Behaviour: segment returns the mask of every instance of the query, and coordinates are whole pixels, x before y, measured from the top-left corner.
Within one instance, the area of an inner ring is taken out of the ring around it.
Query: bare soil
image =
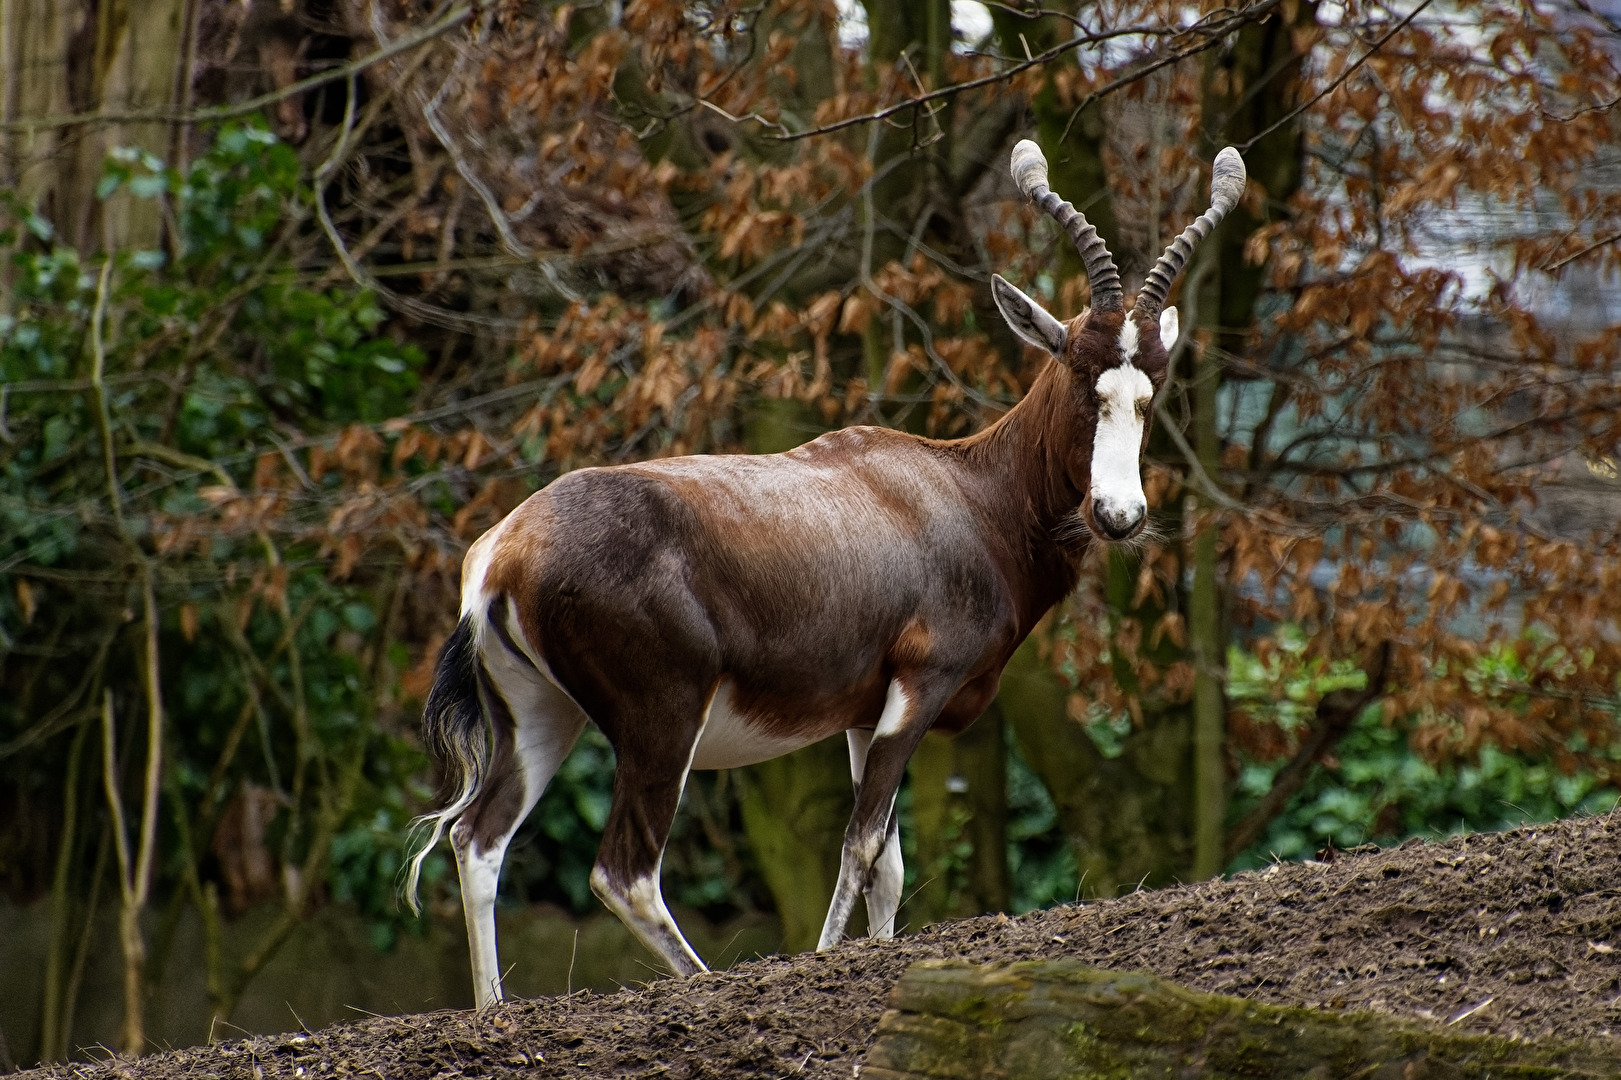
[[[258,1038],[119,1061],[42,1070],[31,1079],[121,1077],[157,1080],[367,1077],[401,1080],[500,1077],[836,1078],[848,1080],[859,1066],[893,983],[911,962],[953,956],[978,961],[1070,956],[1112,969],[1148,971],[1198,989],[1329,1009],[1366,1009],[1454,1024],[1453,1030],[1604,1040],[1621,1034],[1621,818],[1613,815],[1388,849],[1343,853],[1329,863],[1279,865],[1226,879],[1012,917],[990,916],[926,928],[890,942],[853,941],[826,954],[768,958],[683,981],[662,978],[637,989],[508,1003],[488,1010],[374,1019],[312,1033]]]

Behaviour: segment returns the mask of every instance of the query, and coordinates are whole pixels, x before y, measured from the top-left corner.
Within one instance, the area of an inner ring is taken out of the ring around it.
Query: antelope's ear
[[[1159,321],[1161,339],[1167,353],[1173,348],[1179,338],[1179,316],[1176,307],[1170,306],[1162,310]]]
[[[993,274],[992,291],[996,305],[1011,329],[1025,341],[1056,356],[1062,356],[1067,340],[1067,328],[1032,299],[999,275]]]

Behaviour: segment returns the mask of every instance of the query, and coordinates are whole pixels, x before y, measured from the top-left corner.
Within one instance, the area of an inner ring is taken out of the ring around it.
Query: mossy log
[[[984,965],[932,960],[911,966],[894,990],[861,1074],[863,1080],[1126,1080],[1139,1077],[1264,1078],[1358,1078],[1362,1080],[1429,1080],[1475,1078],[1621,1077],[1621,1054],[1595,1045],[1516,1040],[1495,1036],[1466,1034],[1371,1013],[1343,1013],[1261,1004],[1234,997],[1197,992],[1150,975],[1099,970],[1070,960]]]

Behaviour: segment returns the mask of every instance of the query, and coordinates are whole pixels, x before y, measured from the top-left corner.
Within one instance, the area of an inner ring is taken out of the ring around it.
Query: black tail
[[[480,660],[470,618],[464,616],[443,646],[436,664],[434,681],[424,709],[422,736],[424,745],[439,770],[438,809],[418,819],[412,827],[431,826],[430,834],[408,861],[405,888],[406,901],[414,912],[418,910],[417,887],[422,862],[441,837],[449,823],[466,809],[481,789],[488,768],[489,752],[487,730],[479,695]]]

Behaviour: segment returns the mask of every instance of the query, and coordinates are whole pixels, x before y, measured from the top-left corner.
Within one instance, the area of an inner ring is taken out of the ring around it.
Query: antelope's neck
[[[1075,514],[1085,495],[1085,479],[1090,458],[1091,429],[1079,414],[1070,372],[1054,360],[1041,372],[1023,399],[991,427],[962,441],[963,461],[982,497],[990,525],[1007,543],[1007,572],[1033,608],[1032,622],[1073,587],[1078,571],[1079,558],[1089,544],[1086,532],[1076,524]]]

